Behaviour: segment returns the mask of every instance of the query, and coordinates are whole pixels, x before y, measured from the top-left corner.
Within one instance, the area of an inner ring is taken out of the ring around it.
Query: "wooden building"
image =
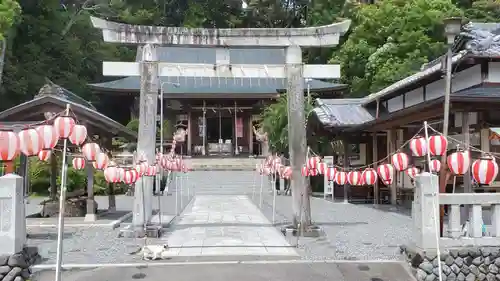
[[[443,110],[445,87],[445,63],[444,56],[424,66],[421,70],[377,92],[358,99],[318,99],[313,120],[311,125],[315,131],[344,141],[349,160],[340,164],[348,168],[363,166],[381,160],[392,154],[422,128],[425,120],[437,131],[442,132]],[[450,116],[449,136],[487,152],[500,153],[500,144],[496,127],[500,126],[500,41],[500,23],[483,24],[472,23],[464,27],[464,32],[456,41],[453,47],[453,70]],[[348,188],[349,200],[355,201],[398,204],[405,202],[411,197],[413,186],[408,176],[403,173],[398,173],[396,182],[387,187],[380,182],[374,187],[356,187]],[[423,168],[424,159],[412,158],[413,164]],[[336,196],[343,197],[343,187],[336,187]],[[448,151],[456,149],[457,143],[449,141]],[[411,155],[407,145],[404,151]],[[459,179],[459,183],[463,183],[465,179]]]
[[[285,79],[263,78],[232,78],[170,77],[160,81],[160,92],[163,92],[164,104],[164,118],[173,126],[181,126],[188,130],[187,139],[183,145],[182,154],[200,156],[204,154],[208,156],[227,155],[258,155],[262,153],[252,128],[256,123],[263,108],[285,92],[286,84]],[[138,106],[140,86],[139,77],[127,77],[117,80],[89,85],[100,95],[103,106],[101,110],[111,117],[124,123],[138,115]],[[194,63],[215,64],[216,60],[215,49],[208,48],[159,47],[157,51],[160,62],[179,63]],[[236,64],[255,64],[259,65],[284,64],[285,60],[284,49],[230,49],[230,62]],[[336,84],[315,80],[307,80],[304,87],[311,92],[325,98],[331,98],[336,96],[347,86],[340,84]]]

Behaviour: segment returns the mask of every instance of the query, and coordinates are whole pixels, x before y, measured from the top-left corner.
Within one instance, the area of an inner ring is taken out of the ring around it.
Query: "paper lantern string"
[[[416,134],[402,145],[393,153],[379,160],[366,165],[354,168],[349,168],[347,169],[341,166],[333,164],[333,168],[334,167],[338,169],[348,171],[364,169],[373,167],[390,159],[393,155],[402,151],[404,147],[405,147],[409,144],[411,140],[418,136],[424,129],[423,125]],[[308,149],[308,153],[313,154],[311,155],[319,157],[319,155],[309,148]]]

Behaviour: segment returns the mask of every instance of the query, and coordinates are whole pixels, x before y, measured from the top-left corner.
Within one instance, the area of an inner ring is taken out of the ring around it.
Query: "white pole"
[[[202,139],[203,143],[202,154],[204,157],[206,154],[206,103],[204,99],[203,102],[203,131],[202,129],[203,134]]]
[[[273,226],[275,223],[276,205],[276,192],[277,194],[276,187],[276,174],[274,170],[273,175],[274,182],[273,186],[272,191],[273,189],[273,211],[272,220]]]
[[[63,236],[64,224],[65,202],[66,197],[67,163],[66,159],[67,155],[67,137],[63,142],[62,164],[61,173],[62,177],[60,189],[59,207],[58,224],[57,248],[56,257],[56,266],[55,281],[61,281],[62,265]],[[68,117],[70,107],[67,103],[65,113]]]
[[[157,191],[158,203],[158,207],[159,225],[161,229],[162,227],[162,217],[161,200],[161,192],[160,194],[161,179],[159,180],[160,184],[157,185]],[[158,174],[155,176],[160,177],[161,177],[161,174]]]
[[[180,175],[180,203],[181,209],[184,208],[183,201],[183,195],[184,181],[183,172],[181,172]]]
[[[254,200],[255,196],[257,177],[257,175],[258,171],[256,169],[256,173],[255,173],[253,178],[252,193],[252,201]]]
[[[165,190],[167,194],[168,197],[169,192],[169,188],[171,176],[171,172],[169,169],[167,172],[165,184]]]
[[[189,179],[189,173],[186,173],[186,183],[188,196],[188,200],[190,198],[190,194]]]
[[[234,131],[235,139],[235,149],[234,151],[235,155],[239,155],[238,141],[237,132],[237,103],[235,99],[234,104],[234,108],[235,112],[234,117],[234,123],[235,133]]]
[[[438,214],[437,216],[439,203],[437,203],[437,207],[434,199],[433,202],[433,206],[434,220],[436,232],[436,238],[435,236],[437,248],[437,260],[440,261],[441,259],[439,240],[439,231]],[[431,162],[429,144],[428,125],[426,120],[424,123],[424,129],[426,141],[427,151],[427,157],[429,173],[431,172],[430,167]],[[438,275],[439,281],[442,281],[442,269],[441,262],[438,262],[438,269],[439,273]],[[439,199],[439,183],[438,185],[438,190],[436,190],[437,202]]]
[[[263,190],[264,178],[264,174],[262,171],[261,175],[260,188],[260,199],[259,197],[260,205],[259,203],[260,207],[261,208],[262,208],[263,200]]]
[[[429,145],[428,127],[427,121],[424,121],[424,130],[426,142],[426,152],[428,168],[429,173],[431,173],[431,159]]]
[[[176,215],[179,215],[178,200],[178,182],[177,173],[174,174],[175,178],[175,203]]]
[[[163,155],[163,136],[164,130],[163,126],[164,112],[163,114],[164,108],[164,107],[163,84],[164,86],[165,82],[162,82],[160,88],[160,146],[159,151],[160,155]],[[156,181],[156,183],[158,195],[160,194],[161,184],[161,179],[163,175],[163,173],[160,169],[157,174]],[[158,202],[160,202],[160,200],[158,197]]]

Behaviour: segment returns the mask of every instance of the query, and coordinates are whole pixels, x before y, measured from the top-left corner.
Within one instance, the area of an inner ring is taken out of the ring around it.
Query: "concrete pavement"
[[[123,281],[140,279],[146,281],[154,281],[168,279],[183,281],[213,280],[222,281],[261,281],[265,280],[282,281],[407,281],[414,281],[413,277],[409,275],[403,264],[399,263],[371,263],[367,262],[345,263],[337,263],[333,262],[323,263],[303,262],[299,263],[293,262],[281,262],[277,263],[243,263],[237,264],[233,263],[219,264],[212,263],[204,264],[153,265],[145,267],[106,268],[78,271],[64,271],[63,280],[68,281]],[[52,281],[54,277],[54,271],[37,273],[32,280],[37,281]]]
[[[168,257],[175,256],[245,256],[249,255],[266,256],[270,255],[289,256],[297,256],[296,252],[292,247],[278,231],[250,200],[246,195],[197,195],[194,199],[191,206],[188,206],[178,219],[173,223],[165,240],[170,249],[163,255]]]

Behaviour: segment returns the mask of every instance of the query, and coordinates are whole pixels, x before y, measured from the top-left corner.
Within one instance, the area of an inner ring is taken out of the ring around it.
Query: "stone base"
[[[95,214],[86,214],[84,220],[86,222],[93,222],[97,221],[97,215]]]
[[[30,267],[34,264],[39,261],[40,257],[38,251],[36,247],[26,247],[20,252],[13,255],[0,255],[0,281],[21,281],[30,280],[31,272]]]
[[[298,230],[297,228],[292,225],[288,225],[290,226],[286,226],[281,229],[282,234],[286,236],[288,235],[306,237],[319,237],[324,235],[324,233],[322,229],[318,226],[312,225],[308,227],[303,231]]]
[[[76,197],[72,198],[66,200],[65,205],[65,212],[64,217],[84,217],[87,212],[87,197]],[[59,201],[53,201],[45,201],[41,203],[42,207],[42,211],[39,213],[43,217],[53,217],[58,216],[59,212]],[[96,214],[97,212],[98,206],[96,201],[94,204],[94,210]]]
[[[131,225],[128,226],[122,229],[120,229],[119,236],[119,237],[128,238],[142,238],[146,237],[151,238],[157,238],[161,237],[162,232],[162,228],[156,225],[147,226],[145,231],[143,228],[135,228]]]
[[[440,254],[443,280],[474,281],[495,281],[500,280],[500,247],[464,247],[458,248],[442,250]],[[438,280],[438,261],[436,251],[421,251],[412,246],[401,246],[401,253],[405,255],[406,261],[410,264],[413,273],[418,281],[429,281]]]

